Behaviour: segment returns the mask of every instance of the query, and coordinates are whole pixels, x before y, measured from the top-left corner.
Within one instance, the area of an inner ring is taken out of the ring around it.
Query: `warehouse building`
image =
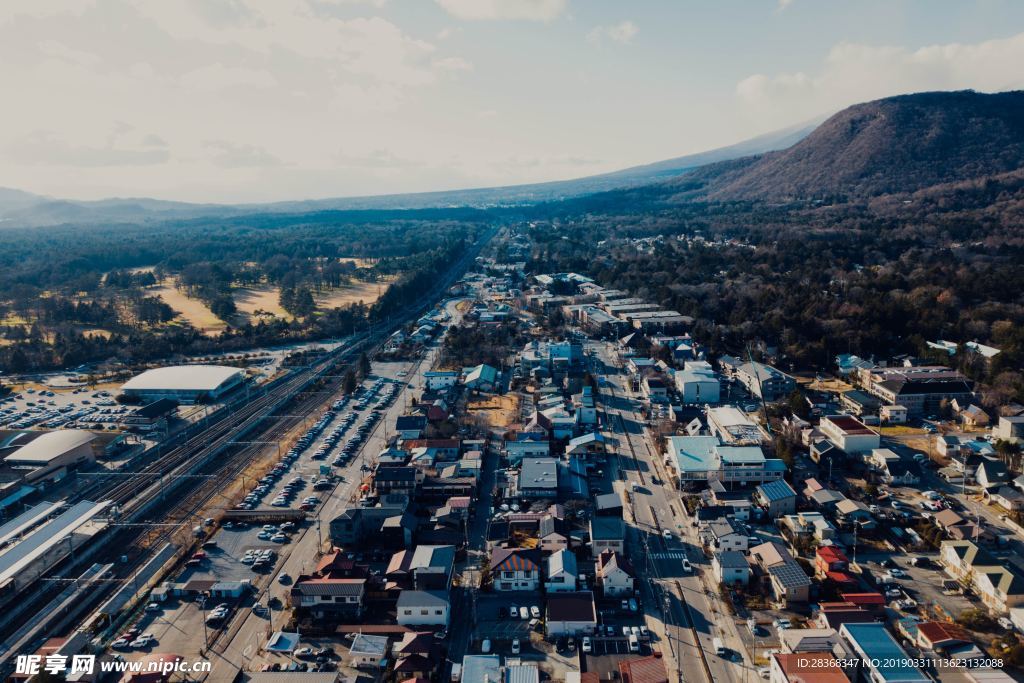
[[[241,384],[245,378],[244,371],[238,368],[208,365],[185,365],[159,368],[146,371],[126,382],[121,389],[121,393],[128,397],[145,401],[154,401],[166,398],[186,404],[216,400]]]
[[[61,475],[69,468],[95,461],[95,434],[86,430],[61,430],[43,433],[4,458],[5,465],[22,476],[23,482],[30,483]]]

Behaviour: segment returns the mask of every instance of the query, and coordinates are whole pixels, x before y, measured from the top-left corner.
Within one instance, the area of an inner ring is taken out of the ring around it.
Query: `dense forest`
[[[7,373],[64,367],[111,358],[132,362],[179,354],[241,349],[259,345],[344,335],[415,300],[477,237],[485,221],[484,213],[468,210],[332,212],[180,221],[134,226],[65,226],[0,231],[0,365]],[[201,300],[220,319],[231,320],[236,311],[233,290],[250,285],[268,286],[280,291],[280,305],[291,317],[271,317],[229,326],[222,332],[208,337],[181,320],[151,289],[168,277],[188,296]],[[314,305],[313,294],[347,284],[354,279],[363,282],[385,281],[390,284],[382,297],[371,304],[354,303],[325,310]],[[82,329],[101,328],[106,335],[88,335]]]

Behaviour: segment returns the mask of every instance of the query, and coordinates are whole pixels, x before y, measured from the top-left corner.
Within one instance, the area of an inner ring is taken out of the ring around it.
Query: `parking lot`
[[[26,388],[22,391],[0,400],[0,426],[12,429],[23,429],[32,427],[55,428],[86,428],[98,430],[106,429],[114,430],[121,419],[135,410],[135,407],[121,406],[114,401],[111,391],[81,388],[65,391],[56,391],[45,389]]]

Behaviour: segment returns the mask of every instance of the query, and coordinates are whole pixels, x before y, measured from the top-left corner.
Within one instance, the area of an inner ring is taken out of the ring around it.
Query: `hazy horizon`
[[[7,2],[0,10],[0,82],[8,96],[0,139],[0,186],[69,199],[136,197],[211,203],[258,203],[333,197],[354,197],[496,187],[585,177],[722,147],[803,122],[863,100],[925,90],[1006,90],[1024,87],[1024,6],[1004,0],[810,3],[802,0],[748,0],[723,6],[564,0],[204,0],[167,4],[146,0],[78,0],[53,8],[30,2]]]

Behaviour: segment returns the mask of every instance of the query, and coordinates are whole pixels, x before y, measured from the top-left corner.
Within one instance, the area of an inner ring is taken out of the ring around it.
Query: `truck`
[[[721,638],[715,637],[713,640],[713,647],[717,656],[721,657],[726,654],[726,650],[723,642]]]

